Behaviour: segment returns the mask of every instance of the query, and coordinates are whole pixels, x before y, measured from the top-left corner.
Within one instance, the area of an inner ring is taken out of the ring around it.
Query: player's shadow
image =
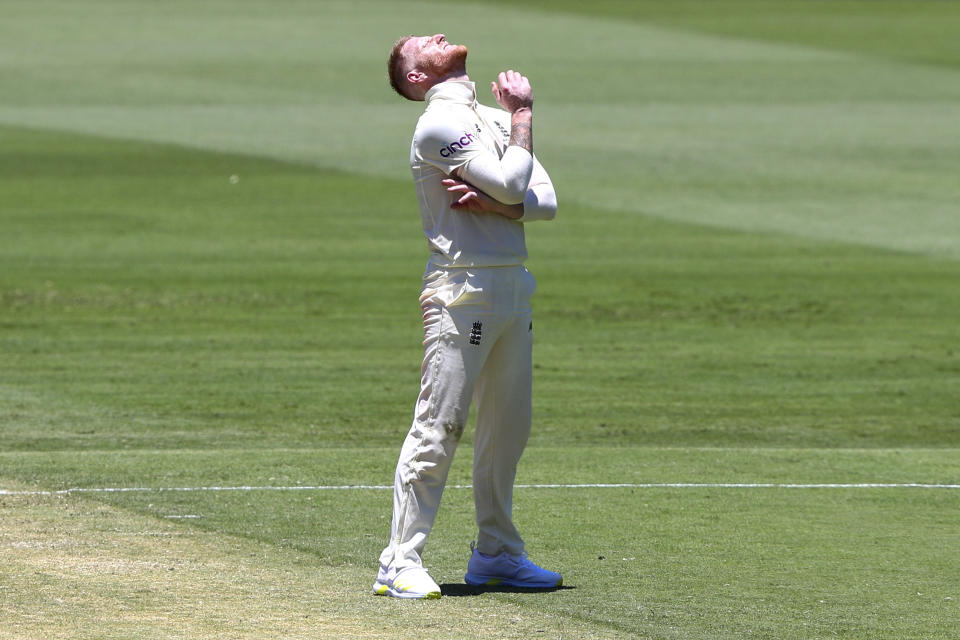
[[[476,586],[463,583],[445,583],[440,585],[442,595],[445,597],[460,597],[479,596],[488,593],[519,593],[526,594],[549,593],[565,590],[571,590],[577,587],[562,585],[562,586],[547,588],[522,588],[506,586]]]

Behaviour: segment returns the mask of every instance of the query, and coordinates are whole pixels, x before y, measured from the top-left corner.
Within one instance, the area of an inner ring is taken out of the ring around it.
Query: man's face
[[[467,55],[467,48],[462,45],[455,45],[448,42],[444,34],[437,34],[430,36],[415,36],[411,38],[404,44],[403,49],[404,54],[410,62],[410,67],[436,77],[442,77],[452,72],[458,71],[465,72],[465,63]]]

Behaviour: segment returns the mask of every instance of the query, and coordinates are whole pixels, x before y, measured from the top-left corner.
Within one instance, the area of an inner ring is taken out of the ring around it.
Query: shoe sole
[[[472,586],[504,586],[516,588],[541,589],[546,589],[561,587],[563,582],[562,576],[556,583],[533,583],[516,581],[506,578],[490,576],[491,577],[470,575],[469,573],[465,575],[465,582]]]
[[[404,599],[440,599],[442,595],[440,591],[432,591],[424,593],[420,593],[405,591],[397,591],[388,585],[381,583],[375,583],[373,587],[373,594],[380,596],[386,596]]]

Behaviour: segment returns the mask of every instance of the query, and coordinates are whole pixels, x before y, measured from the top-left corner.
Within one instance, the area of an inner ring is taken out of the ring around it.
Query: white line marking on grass
[[[615,489],[619,488],[644,489],[784,489],[960,489],[960,484],[898,483],[586,483],[582,484],[515,484],[516,489]],[[315,485],[311,486],[211,486],[189,487],[77,487],[59,490],[0,490],[0,496],[48,496],[81,493],[152,493],[175,492],[244,492],[267,491],[338,491],[361,490],[393,490],[393,485]],[[450,485],[449,489],[472,489],[472,485]]]
[[[893,483],[622,483],[618,484],[557,484],[515,485],[519,488],[665,488],[763,488],[786,489],[851,489],[874,488],[912,488],[935,489],[960,489],[960,484]]]

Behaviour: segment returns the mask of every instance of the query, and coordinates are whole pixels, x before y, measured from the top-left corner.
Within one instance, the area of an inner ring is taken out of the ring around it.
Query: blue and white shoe
[[[563,579],[561,574],[541,568],[529,560],[525,554],[517,556],[504,552],[495,556],[489,556],[481,553],[471,544],[472,553],[465,578],[467,584],[477,586],[506,586],[519,588],[546,589],[561,587]]]

